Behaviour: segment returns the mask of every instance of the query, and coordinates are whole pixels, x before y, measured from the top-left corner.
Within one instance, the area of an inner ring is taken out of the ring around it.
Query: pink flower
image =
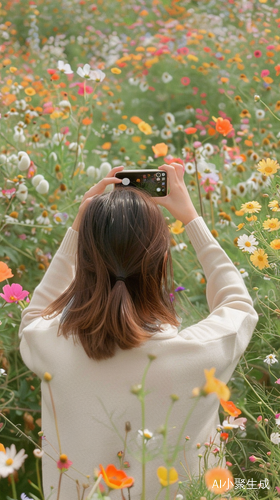
[[[28,291],[22,289],[22,286],[18,284],[13,283],[12,285],[6,285],[2,288],[4,293],[0,293],[0,296],[9,303],[18,302],[19,300],[23,300],[29,293]]]
[[[25,240],[27,238],[26,234],[22,234],[18,235],[18,238],[22,239],[20,240]]]
[[[68,458],[66,454],[61,454],[59,460],[57,461],[57,465],[58,469],[59,469],[63,472],[69,469],[73,462],[71,462]]]
[[[262,53],[260,50],[256,50],[254,53],[254,56],[258,58],[261,57]]]
[[[275,487],[276,490],[279,495],[280,493],[280,487]]]
[[[182,47],[177,49],[177,53],[180,54],[187,55],[189,53],[189,49],[186,47]]]
[[[79,82],[77,83],[72,83],[68,86],[71,87],[77,86],[79,87],[78,94],[80,95],[84,95],[85,91],[86,91],[87,94],[91,94],[93,92],[93,88],[90,86],[84,85],[84,83],[83,82]]]
[[[262,70],[261,75],[262,78],[268,76],[270,73],[270,71],[266,69],[264,70]]]
[[[14,188],[10,188],[12,189],[2,189],[2,194],[8,198],[10,199],[12,195],[16,193],[16,189]]]
[[[280,378],[276,380],[275,383],[280,384]]]
[[[249,460],[254,463],[255,462],[257,461],[257,458],[253,455],[249,457]]]

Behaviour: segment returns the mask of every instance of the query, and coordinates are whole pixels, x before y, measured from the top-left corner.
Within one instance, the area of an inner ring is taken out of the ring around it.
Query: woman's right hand
[[[167,173],[169,190],[169,195],[162,197],[153,197],[153,200],[158,204],[163,206],[168,209],[172,216],[181,221],[185,225],[195,218],[199,216],[190,198],[189,193],[184,181],[184,168],[181,164],[173,162],[170,165],[164,164],[157,169]]]

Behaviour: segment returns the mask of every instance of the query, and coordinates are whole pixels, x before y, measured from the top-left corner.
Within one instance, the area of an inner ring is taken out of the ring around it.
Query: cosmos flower
[[[169,483],[169,485],[173,484],[178,481],[179,478],[176,469],[173,467],[170,468],[169,471],[165,467],[161,466],[157,468],[157,475],[160,483],[163,487],[167,487]]]
[[[0,293],[0,296],[9,303],[18,302],[19,300],[23,300],[29,293],[28,291],[24,290],[23,289],[21,285],[14,283],[11,285],[6,285],[2,288],[4,293]]]
[[[70,64],[66,63],[65,63],[61,60],[58,61],[57,69],[61,72],[67,74],[72,74],[73,72],[70,66]]]

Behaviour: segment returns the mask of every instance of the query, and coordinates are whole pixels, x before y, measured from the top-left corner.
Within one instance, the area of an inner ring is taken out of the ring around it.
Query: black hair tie
[[[116,276],[116,281],[121,281],[125,282],[125,278],[121,276]]]

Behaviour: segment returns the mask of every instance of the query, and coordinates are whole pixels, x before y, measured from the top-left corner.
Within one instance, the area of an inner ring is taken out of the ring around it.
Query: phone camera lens
[[[128,178],[123,178],[122,180],[122,184],[126,186],[130,184],[130,179]]]

